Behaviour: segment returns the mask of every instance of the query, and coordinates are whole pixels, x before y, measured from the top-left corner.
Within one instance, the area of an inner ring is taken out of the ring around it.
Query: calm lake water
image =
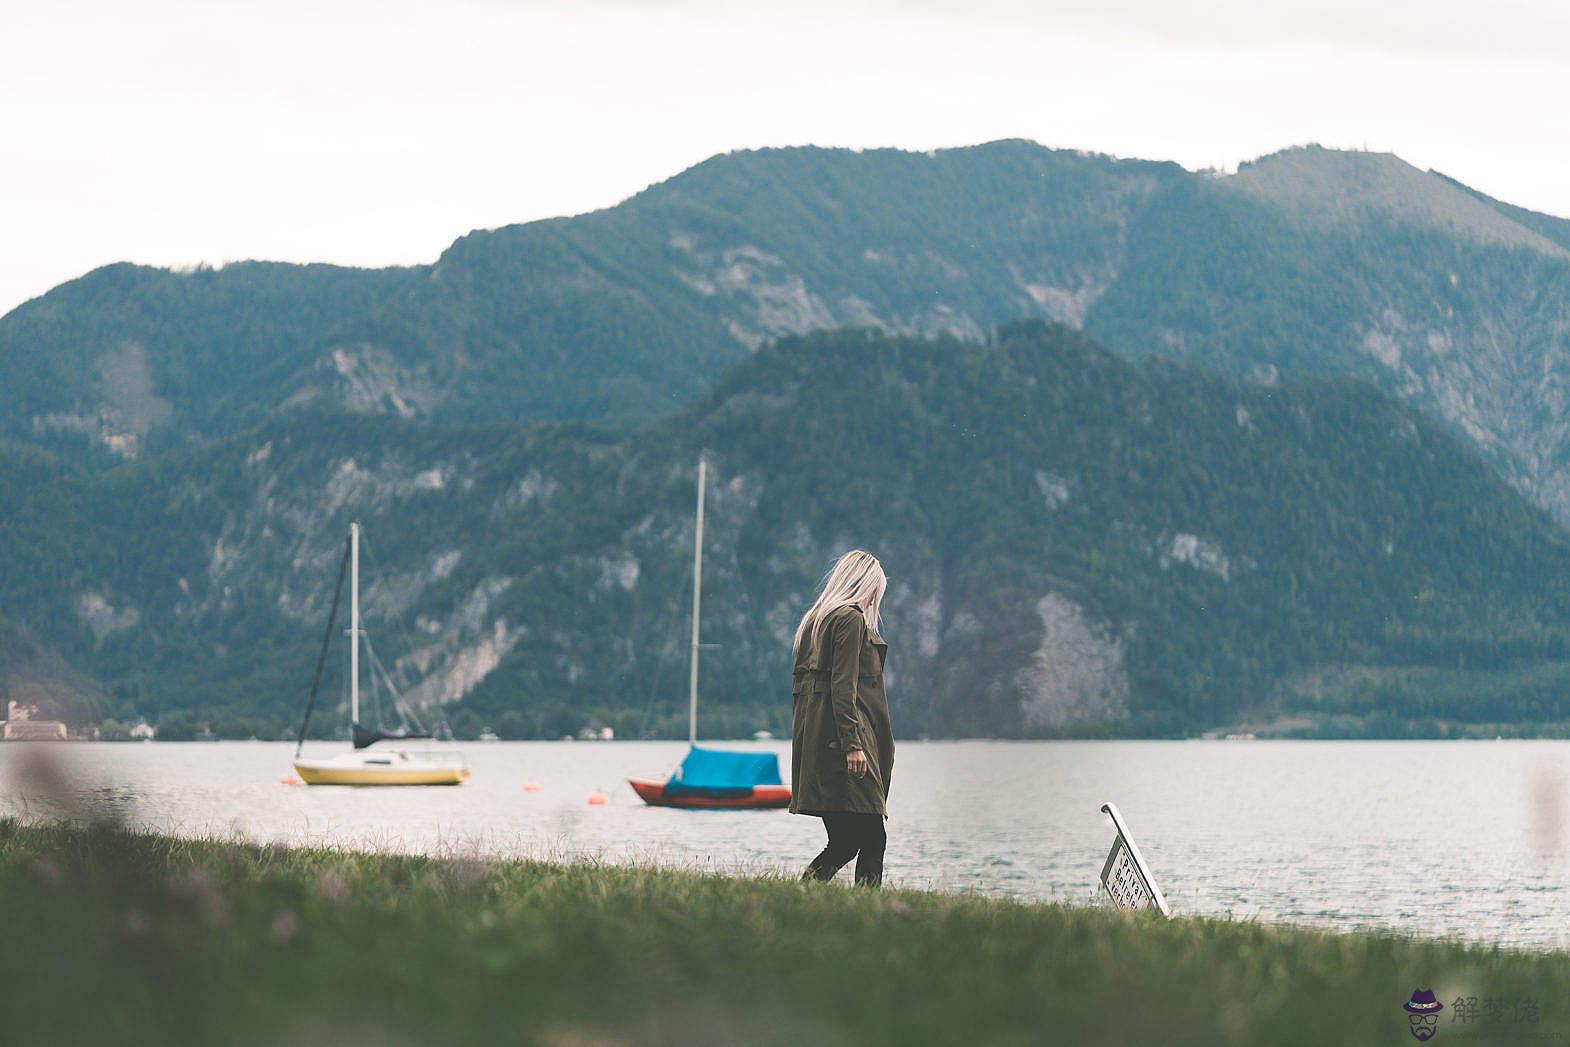
[[[1116,801],[1176,911],[1452,937],[1530,948],[1570,947],[1570,742],[1188,742],[901,742],[891,804],[888,875],[898,885],[1079,902],[1090,900],[1113,832],[1099,804]],[[783,812],[690,812],[644,807],[624,782],[626,774],[664,775],[682,758],[680,743],[499,743],[462,745],[475,771],[471,783],[455,788],[361,789],[288,785],[292,744],[250,743],[0,745],[0,812],[45,814],[52,802],[16,773],[28,754],[46,750],[65,764],[73,790],[145,827],[182,833],[427,851],[657,862],[732,871],[794,871],[822,846],[821,822]],[[776,750],[788,769],[788,744],[725,743],[726,748]],[[342,747],[316,742],[306,753],[331,754]],[[604,807],[585,804],[596,788],[609,797]]]

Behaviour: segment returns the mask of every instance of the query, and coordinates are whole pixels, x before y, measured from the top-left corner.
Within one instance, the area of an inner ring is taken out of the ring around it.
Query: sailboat
[[[739,809],[780,808],[789,805],[792,790],[781,781],[777,754],[765,752],[737,752],[704,748],[697,746],[697,721],[704,496],[706,476],[706,461],[699,457],[690,660],[689,727],[689,753],[668,780],[632,777],[627,780],[637,794],[649,805],[695,809]]]
[[[311,785],[456,785],[470,778],[470,769],[461,753],[397,748],[377,744],[432,737],[423,731],[368,729],[360,724],[360,648],[365,643],[375,669],[379,664],[361,626],[359,606],[359,566],[360,524],[351,523],[328,621],[293,764],[302,781]],[[353,749],[329,758],[302,758],[301,751],[314,706],[342,592],[346,566],[350,572],[349,689]]]

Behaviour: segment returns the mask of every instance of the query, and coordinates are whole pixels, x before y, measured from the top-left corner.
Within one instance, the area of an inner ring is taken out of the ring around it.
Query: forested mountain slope
[[[1351,666],[1506,669],[1570,655],[1570,546],[1562,530],[1439,424],[1361,384],[1341,379],[1260,383],[1158,362],[1128,363],[1067,328],[1026,323],[977,342],[884,337],[867,331],[815,335],[762,347],[689,408],[626,438],[559,423],[444,428],[388,417],[301,410],[222,441],[103,471],[68,465],[37,449],[8,445],[0,479],[0,608],[110,687],[107,714],[250,721],[278,731],[302,703],[348,521],[367,525],[366,610],[375,646],[416,703],[437,704],[459,725],[554,737],[598,715],[626,733],[682,730],[693,485],[698,454],[711,461],[705,596],[704,726],[719,735],[788,723],[788,639],[830,557],[854,545],[875,550],[889,570],[890,683],[903,733],[1027,735],[1190,732],[1234,719],[1293,678]],[[1505,708],[1475,698],[1450,716],[1564,718],[1559,708]],[[343,682],[334,659],[328,706]]]
[[[111,265],[0,317],[0,434],[99,461],[220,438],[303,409],[339,409],[449,424],[586,420],[626,431],[689,404],[721,373],[769,338],[849,325],[978,339],[996,323],[1032,317],[1064,322],[1127,354],[1172,356],[1244,376],[1291,371],[1361,376],[1449,421],[1513,482],[1563,518],[1570,514],[1566,385],[1570,378],[1570,223],[1501,203],[1388,155],[1301,148],[1264,158],[1226,177],[1009,141],[926,153],[798,148],[719,155],[606,211],[468,234],[430,265],[375,271],[252,263],[185,272]]]

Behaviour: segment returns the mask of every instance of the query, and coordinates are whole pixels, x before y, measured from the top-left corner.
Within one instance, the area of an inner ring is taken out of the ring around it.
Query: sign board
[[[1110,816],[1116,830],[1116,835],[1101,874],[1101,884],[1111,902],[1117,907],[1131,909],[1154,908],[1170,918],[1171,910],[1115,805],[1110,802],[1102,805],[1101,810]]]

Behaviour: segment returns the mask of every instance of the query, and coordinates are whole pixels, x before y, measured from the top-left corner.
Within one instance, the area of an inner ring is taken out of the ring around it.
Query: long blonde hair
[[[816,630],[832,611],[844,606],[855,606],[862,609],[869,630],[875,635],[880,635],[880,607],[887,585],[885,573],[877,558],[863,550],[855,549],[839,557],[826,575],[819,596],[802,618],[795,633],[793,648],[798,651],[809,630]]]

